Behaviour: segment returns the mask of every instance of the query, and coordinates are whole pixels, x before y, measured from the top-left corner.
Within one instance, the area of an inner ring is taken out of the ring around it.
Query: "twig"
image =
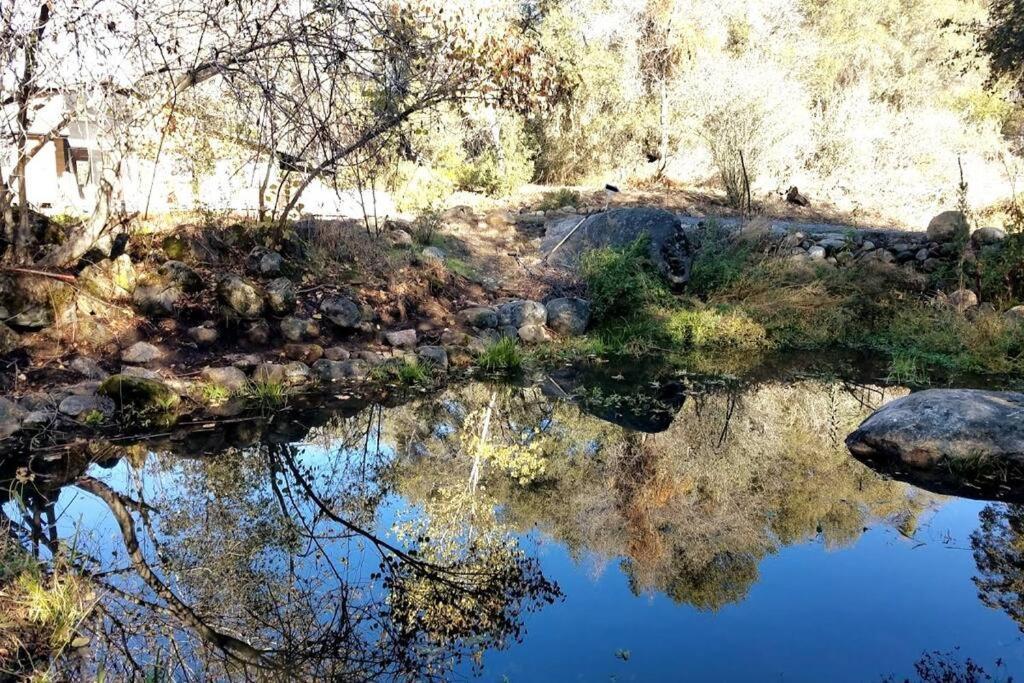
[[[8,266],[1,269],[5,271],[19,274],[51,278],[57,280],[68,283],[75,283],[77,279],[76,276],[62,273],[57,273],[46,271],[17,267],[12,267]]]

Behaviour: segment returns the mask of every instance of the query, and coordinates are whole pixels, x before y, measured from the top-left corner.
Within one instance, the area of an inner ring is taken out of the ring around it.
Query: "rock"
[[[446,256],[444,251],[436,247],[425,247],[421,252],[421,257],[424,262],[431,263],[443,263]]]
[[[915,253],[915,258],[918,262],[923,263],[928,260],[930,252],[927,248],[922,248]]]
[[[354,302],[347,298],[341,297],[325,299],[320,305],[319,309],[322,315],[326,318],[333,324],[341,329],[348,330],[357,328],[361,322],[362,318],[359,308]]]
[[[519,328],[510,324],[508,325],[502,325],[497,329],[498,337],[501,338],[506,338],[517,339],[519,335]]]
[[[324,357],[329,360],[336,361],[341,361],[348,360],[351,355],[349,351],[341,347],[331,347],[324,350]]]
[[[234,317],[250,320],[257,319],[262,315],[264,307],[263,297],[254,285],[235,275],[226,275],[217,284],[217,296],[224,308]]]
[[[977,295],[972,290],[966,289],[959,289],[947,295],[949,303],[961,311],[963,311],[977,306],[979,302]]]
[[[805,207],[810,206],[810,201],[802,194],[798,190],[797,186],[792,186],[786,191],[785,198],[787,202],[798,206]]]
[[[283,257],[278,253],[270,250],[264,247],[256,246],[246,258],[246,270],[250,273],[266,277],[273,277],[279,275],[283,266]]]
[[[102,396],[107,396],[123,409],[128,408],[142,412],[154,411],[163,412],[171,411],[179,405],[180,401],[178,394],[162,381],[123,374],[115,374],[108,378],[99,386],[98,393]]]
[[[0,356],[5,355],[17,349],[20,345],[20,338],[18,334],[12,330],[5,324],[0,321]]]
[[[286,357],[292,360],[301,361],[307,364],[313,363],[323,357],[324,351],[322,347],[316,344],[291,343],[285,345],[283,350]]]
[[[869,240],[865,240],[862,245],[863,251],[873,251],[876,247],[875,243]]]
[[[997,245],[1003,242],[1006,238],[1006,232],[1000,229],[992,227],[987,227],[976,230],[971,236],[971,240],[974,245],[979,248],[987,246]]]
[[[266,362],[258,364],[253,372],[252,378],[254,382],[261,384],[282,384],[285,380],[285,373],[284,366],[275,363]]]
[[[484,221],[489,227],[496,228],[511,226],[516,223],[516,216],[505,210],[493,210],[486,214]]]
[[[186,257],[189,253],[190,249],[188,241],[182,237],[177,235],[168,235],[162,239],[161,246],[165,255],[170,259],[180,260]]]
[[[467,333],[456,330],[446,330],[441,334],[440,341],[443,346],[467,346],[471,338]]]
[[[385,337],[387,341],[391,346],[399,348],[415,348],[417,340],[417,332],[413,329],[405,329],[407,330],[390,331],[385,333]]]
[[[112,301],[128,300],[137,285],[137,276],[130,259],[125,253],[114,260],[104,260],[88,265],[78,273],[78,284],[87,292],[101,299]]]
[[[808,249],[807,254],[810,259],[820,261],[825,259],[826,255],[826,249],[821,246],[813,246]]]
[[[44,329],[53,325],[55,321],[53,308],[49,305],[34,305],[26,308],[6,321],[10,326],[26,330],[37,330]]]
[[[927,235],[930,240],[940,243],[954,242],[966,238],[968,231],[968,223],[965,216],[960,211],[946,211],[934,217],[930,222],[927,228]]]
[[[441,369],[447,370],[449,363],[447,351],[443,347],[426,345],[417,348],[416,352],[418,357],[422,360]]]
[[[189,328],[186,333],[198,346],[208,346],[214,344],[219,338],[219,333],[212,323],[204,323],[203,325]]]
[[[52,423],[56,417],[55,411],[43,409],[45,410],[34,410],[27,413],[22,423],[22,427],[27,428],[38,428],[43,427]]]
[[[121,374],[128,376],[135,377],[157,381],[163,381],[162,377],[157,371],[141,367],[128,365],[121,368]],[[93,393],[96,391],[93,388]]]
[[[576,298],[559,298],[548,302],[546,306],[546,325],[558,334],[570,336],[581,335],[586,331],[590,318],[590,303],[584,299]]]
[[[480,329],[490,329],[498,327],[499,321],[498,313],[494,309],[487,307],[471,307],[458,312],[456,316],[457,321],[462,324]]]
[[[1009,309],[1003,313],[1005,319],[1013,323],[1024,324],[1024,305],[1020,305]]]
[[[509,325],[518,328],[528,325],[545,325],[547,317],[547,311],[543,304],[535,301],[525,300],[518,300],[499,305],[498,310],[499,325],[504,326]]]
[[[518,333],[518,337],[523,341],[527,343],[541,343],[551,341],[552,337],[548,331],[543,325],[529,324],[519,328]]]
[[[293,342],[297,342],[307,339],[315,339],[320,337],[320,329],[315,320],[293,317],[289,316],[281,320],[280,325],[281,334],[287,340]]]
[[[396,229],[389,232],[387,236],[388,242],[395,247],[411,247],[414,243],[413,237],[406,231],[401,229]]]
[[[271,336],[271,332],[269,324],[266,320],[261,319],[250,322],[244,329],[244,333],[246,337],[251,344],[259,346],[266,345],[269,341]]]
[[[672,271],[664,255],[667,247],[675,240],[681,229],[680,220],[673,214],[661,208],[618,208],[592,215],[580,221],[580,217],[570,217],[549,223],[541,244],[541,252],[552,265],[568,268],[577,268],[582,253],[605,246],[619,248],[627,246],[643,235],[649,236],[649,252],[651,260],[665,273]]]
[[[379,365],[385,361],[385,356],[380,352],[369,350],[361,350],[356,354],[357,358],[365,361],[371,365]]]
[[[76,419],[86,418],[90,414],[96,412],[106,417],[113,414],[116,407],[113,400],[107,396],[89,395],[70,395],[63,399],[58,406],[58,411],[63,414]]]
[[[941,260],[936,258],[932,258],[930,257],[923,262],[922,266],[922,270],[926,273],[934,273],[940,268],[941,264]]]
[[[855,456],[875,459],[890,458],[909,465],[920,467],[932,466],[946,459],[963,460],[991,459],[994,466],[1012,464],[1024,466],[1024,394],[963,389],[933,389],[913,394],[885,405],[866,420],[845,440],[848,447]]]
[[[108,377],[109,373],[102,368],[96,360],[83,356],[77,356],[70,364],[70,368],[89,379],[96,380],[102,380]]]
[[[0,439],[7,438],[15,433],[20,429],[27,412],[16,404],[6,398],[0,397]]]
[[[312,372],[322,382],[328,383],[353,379],[365,378],[369,374],[370,366],[366,361],[357,359],[344,361],[334,361],[322,359],[315,362],[312,367]]]
[[[198,293],[204,289],[204,282],[201,276],[193,269],[181,261],[172,260],[168,260],[161,265],[158,270],[158,274],[166,281],[174,284],[180,287],[185,293]]]
[[[167,282],[159,278],[148,278],[138,283],[132,294],[132,302],[142,313],[151,316],[173,315],[179,300],[184,296],[183,290],[174,283]]]
[[[223,357],[224,361],[229,363],[234,367],[244,370],[255,368],[261,362],[261,358],[255,354],[229,354]]]
[[[139,365],[143,365],[157,361],[164,357],[164,352],[157,347],[149,343],[140,341],[134,344],[122,352],[121,356],[122,362]]]
[[[310,369],[304,362],[298,361],[294,361],[284,365],[284,378],[286,383],[291,386],[295,386],[309,383],[313,377]]]
[[[267,308],[275,315],[280,316],[287,315],[295,309],[297,298],[296,288],[290,279],[282,277],[273,280],[268,283],[265,289],[265,295]]]
[[[206,367],[201,371],[200,376],[204,382],[222,387],[234,393],[238,392],[245,388],[248,381],[246,374],[241,370],[232,366],[224,367]]]

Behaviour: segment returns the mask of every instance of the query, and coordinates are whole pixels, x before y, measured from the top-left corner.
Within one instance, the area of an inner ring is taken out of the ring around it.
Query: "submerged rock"
[[[1009,465],[1024,466],[1024,393],[997,392],[963,389],[934,389],[913,394],[885,405],[866,420],[846,440],[847,447],[855,456],[874,459],[892,459],[915,467],[930,467],[945,461],[975,462],[984,461],[1003,467]]]

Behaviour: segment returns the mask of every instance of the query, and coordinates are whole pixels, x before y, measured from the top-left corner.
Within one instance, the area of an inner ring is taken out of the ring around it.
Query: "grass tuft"
[[[515,340],[509,337],[505,337],[489,344],[478,356],[476,362],[478,367],[487,372],[508,372],[521,370],[524,364],[525,359],[522,351]]]

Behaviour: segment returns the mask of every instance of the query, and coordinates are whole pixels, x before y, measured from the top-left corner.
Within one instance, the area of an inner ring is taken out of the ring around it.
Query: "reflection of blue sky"
[[[1015,624],[1003,613],[983,606],[970,579],[976,571],[968,541],[983,503],[953,499],[923,519],[912,540],[885,524],[874,525],[852,547],[828,551],[820,541],[789,547],[759,563],[760,578],[743,601],[711,613],[676,604],[662,594],[634,596],[616,560],[608,561],[596,573],[590,561],[575,562],[560,544],[532,533],[521,538],[524,549],[540,558],[545,575],[559,584],[566,599],[527,616],[524,642],[485,656],[483,680],[540,681],[633,681],[709,680],[852,681],[878,680],[884,674],[911,675],[913,663],[926,651],[959,649],[987,668],[1001,657],[1009,673],[1024,673],[1024,643]],[[89,495],[69,487],[60,496],[58,507],[60,534],[66,539],[78,538],[78,546],[113,566],[127,566],[119,531],[104,504]],[[362,450],[344,450],[308,445],[302,447],[301,462],[320,471],[351,477],[362,467]],[[349,555],[345,574],[362,579],[377,567],[376,554],[357,551],[363,544],[355,541],[328,545],[330,554]],[[182,473],[174,467],[152,467],[153,459],[139,476],[146,499],[158,499],[161,488],[174,487]],[[387,537],[394,522],[420,511],[391,496],[376,512],[377,531]],[[129,466],[123,461],[110,469],[93,467],[90,473],[120,491],[136,491]],[[468,663],[460,672],[460,678],[473,676]],[[628,662],[616,657],[616,652],[629,650]],[[325,570],[315,563],[299,572]],[[385,461],[393,453],[385,448]]]

